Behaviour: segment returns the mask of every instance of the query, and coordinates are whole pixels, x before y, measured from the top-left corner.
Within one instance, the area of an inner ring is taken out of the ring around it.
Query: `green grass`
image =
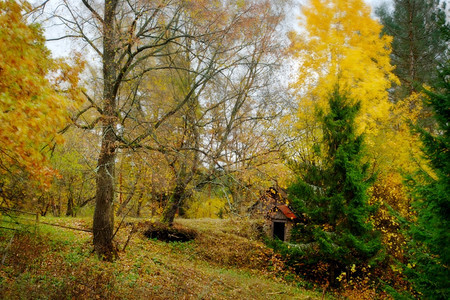
[[[24,231],[0,230],[0,259],[5,258],[5,262],[0,268],[0,298],[5,299],[321,299],[321,293],[300,288],[304,283],[298,281],[284,270],[277,256],[261,243],[253,239],[249,226],[229,220],[179,220],[177,224],[198,231],[196,240],[185,243],[166,243],[145,238],[142,233],[146,226],[138,227],[138,231],[131,240],[125,252],[120,252],[120,259],[110,263],[99,260],[92,252],[91,233],[72,230],[40,224],[37,233]],[[86,218],[42,218],[40,221],[80,228],[89,228],[91,221]],[[131,227],[126,225],[117,234],[116,240],[121,250],[128,237]]]

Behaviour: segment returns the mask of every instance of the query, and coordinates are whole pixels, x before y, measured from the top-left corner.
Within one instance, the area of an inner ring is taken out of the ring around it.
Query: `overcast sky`
[[[71,42],[67,40],[63,40],[55,42],[48,42],[47,46],[52,52],[53,56],[67,56],[70,50],[71,46]],[[44,26],[45,30],[45,34],[47,38],[53,38],[61,34],[61,29],[59,30],[53,26],[47,26],[49,27]],[[372,9],[379,6],[384,3],[392,3],[393,0],[363,0],[367,3],[372,6]],[[297,23],[296,18],[300,13],[300,5],[299,5],[291,10],[291,16],[288,18],[291,19],[293,23]],[[305,3],[309,0],[294,0],[294,3]],[[37,1],[31,0],[32,4]]]
[[[369,4],[374,8],[386,2],[386,3],[391,2],[393,1],[391,0],[365,0],[365,2]]]

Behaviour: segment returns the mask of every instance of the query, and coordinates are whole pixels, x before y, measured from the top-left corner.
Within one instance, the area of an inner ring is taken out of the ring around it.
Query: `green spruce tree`
[[[374,231],[369,219],[370,214],[374,212],[374,207],[370,206],[368,202],[369,197],[368,192],[370,181],[367,170],[369,166],[362,162],[363,153],[363,136],[356,133],[355,119],[360,109],[359,103],[350,99],[337,88],[329,99],[329,113],[318,112],[318,116],[323,128],[323,144],[316,147],[317,160],[313,163],[298,165],[298,180],[290,187],[289,192],[293,207],[296,211],[305,214],[308,218],[307,225],[298,225],[294,240],[304,252],[304,262],[312,265],[325,262],[328,266],[327,273],[327,280],[333,284],[337,284],[336,278],[344,271],[348,271],[353,264],[360,266],[370,263],[381,249],[381,242],[378,234]]]
[[[450,166],[450,63],[439,72],[439,80],[434,89],[425,91],[429,98],[425,101],[434,111],[434,117],[438,125],[438,134],[434,135],[416,125],[415,130],[419,132],[422,138],[424,155],[428,160],[434,174],[430,174],[423,170],[408,180],[413,189],[414,208],[417,214],[417,219],[412,222],[409,231],[410,240],[408,245],[409,251],[409,264],[405,269],[416,290],[421,294],[424,299],[450,299]]]
[[[417,92],[417,88],[424,84],[431,84],[435,79],[435,71],[438,65],[443,62],[448,58],[448,46],[449,38],[442,29],[446,26],[446,16],[443,5],[446,1],[434,0],[393,0],[393,11],[386,6],[377,8],[376,12],[384,28],[384,33],[393,37],[392,48],[392,64],[396,66],[395,73],[402,84],[396,87],[395,101],[407,96],[413,92]]]

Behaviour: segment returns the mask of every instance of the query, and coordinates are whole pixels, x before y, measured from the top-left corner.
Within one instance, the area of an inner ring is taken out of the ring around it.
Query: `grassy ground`
[[[91,234],[87,232],[77,231],[40,224],[36,235],[33,226],[27,227],[32,233],[0,229],[0,298],[5,299],[322,299],[322,293],[302,289],[304,283],[295,279],[293,275],[285,271],[279,257],[257,240],[251,224],[225,220],[200,219],[202,220],[177,220],[177,226],[189,228],[197,231],[197,237],[193,241],[182,243],[177,242],[167,243],[146,238],[143,233],[147,226],[140,220],[129,220],[137,224],[137,231],[132,237],[125,251],[120,251],[120,258],[112,263],[100,261],[92,252]],[[41,221],[80,228],[91,228],[91,219],[75,218],[42,218]],[[124,247],[131,231],[131,223],[119,229],[116,238],[120,250]]]

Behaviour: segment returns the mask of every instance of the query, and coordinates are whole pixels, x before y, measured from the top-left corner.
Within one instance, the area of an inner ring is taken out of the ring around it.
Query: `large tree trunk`
[[[136,217],[139,218],[140,218],[141,214],[141,210],[142,206],[144,199],[143,201],[143,196],[144,192],[142,191],[141,191],[138,198],[136,212]]]
[[[177,211],[182,204],[183,201],[185,197],[185,191],[186,187],[184,185],[180,185],[178,184],[175,188],[173,193],[169,199],[169,200],[164,210],[162,215],[161,222],[167,224],[172,225]]]
[[[66,216],[70,216],[74,217],[74,203],[73,198],[71,194],[69,194],[67,202],[67,207]]]
[[[96,204],[94,213],[93,228],[93,239],[94,249],[97,254],[104,259],[111,261],[116,257],[117,252],[113,244],[114,216],[114,211],[113,207],[114,201],[115,161],[116,154],[115,149],[116,145],[115,126],[117,122],[115,112],[117,87],[115,87],[116,75],[115,55],[114,28],[114,17],[117,4],[117,0],[105,1],[103,29],[103,78],[104,82],[103,101],[102,136],[102,143],[98,161],[96,184]]]
[[[114,259],[116,255],[116,250],[112,242],[114,225],[114,212],[113,208],[114,192],[114,182],[115,156],[114,149],[110,149],[113,142],[108,132],[105,132],[102,144],[102,148],[98,164],[96,199],[96,204],[94,213],[93,228],[93,240],[95,252],[103,258],[110,261]]]

